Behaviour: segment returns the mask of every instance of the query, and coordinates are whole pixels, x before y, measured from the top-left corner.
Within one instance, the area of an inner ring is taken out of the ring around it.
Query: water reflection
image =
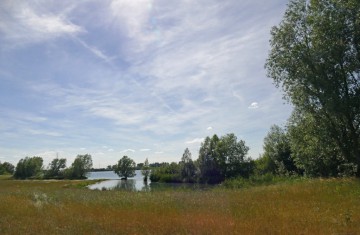
[[[136,176],[132,178],[126,180],[122,180],[113,172],[90,172],[87,179],[109,179],[104,181],[88,186],[89,189],[96,190],[114,190],[137,191],[149,191],[170,190],[168,189],[177,190],[206,190],[210,188],[215,187],[214,186],[199,184],[192,184],[170,183],[160,183],[144,182],[143,177],[140,171],[136,171]]]
[[[122,180],[118,181],[117,185],[112,189],[116,190],[123,190],[132,191],[136,191],[136,184],[135,180],[131,179],[127,180]]]

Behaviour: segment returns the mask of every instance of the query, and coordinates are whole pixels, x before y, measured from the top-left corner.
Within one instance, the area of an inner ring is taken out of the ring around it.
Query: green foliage
[[[63,159],[56,158],[55,159],[54,158],[50,164],[49,164],[48,168],[45,173],[45,178],[52,178],[59,179],[64,178],[64,173],[63,171],[66,166],[66,159],[62,158]]]
[[[14,177],[18,179],[35,178],[42,178],[42,174],[43,160],[41,157],[37,157],[36,156],[32,157],[27,157],[23,159],[22,159],[18,162],[15,170]]]
[[[289,182],[299,181],[304,179],[296,176],[290,176],[292,177],[287,176],[283,176],[275,175],[268,173],[269,174],[259,175],[253,175],[248,178],[238,177],[239,178],[226,179],[222,184],[223,187],[228,188],[234,189],[245,188],[256,186],[274,185],[275,184]]]
[[[357,175],[360,176],[360,42],[360,0],[316,0],[312,1],[302,0],[295,0],[290,3],[283,19],[279,26],[272,29],[271,50],[266,65],[269,75],[274,81],[277,86],[281,86],[285,93],[285,97],[293,103],[301,117],[298,122],[299,126],[292,129],[292,136],[297,138],[295,146],[302,149],[296,153],[297,163],[302,164],[303,170],[312,175],[327,175],[342,174],[343,170],[333,168],[339,162],[343,162],[345,171],[358,167]],[[301,143],[310,143],[310,146],[300,146]],[[310,127],[303,124],[311,122]],[[304,136],[296,133],[296,131],[302,132]],[[306,128],[306,134],[302,129]],[[316,168],[319,163],[319,169]],[[330,170],[326,169],[330,166]]]
[[[115,168],[115,173],[122,177],[126,180],[129,177],[134,177],[135,175],[136,164],[135,163],[133,160],[126,156],[123,156],[118,162],[118,163]]]
[[[86,178],[86,174],[91,170],[93,164],[92,162],[92,158],[90,154],[86,154],[84,155],[77,155],[77,156],[72,164],[70,168],[66,169],[64,173],[65,177],[71,179],[84,179]]]
[[[254,162],[250,159],[246,158],[249,148],[245,144],[244,140],[237,141],[237,137],[233,134],[228,134],[219,138],[215,134],[212,138],[206,137],[205,141],[201,145],[199,153],[199,160],[198,160],[200,171],[200,178],[201,182],[208,183],[217,183],[222,182],[226,178],[236,177],[239,176],[244,177],[248,177],[252,174],[254,167]]]
[[[171,183],[179,183],[183,182],[182,180],[181,173],[181,169],[180,165],[174,162],[170,163],[172,164],[166,163],[167,164],[162,164],[162,166],[158,167],[152,169],[150,177],[151,182]]]
[[[295,165],[292,155],[289,135],[283,129],[276,125],[273,125],[270,130],[268,134],[264,139],[264,152],[263,159],[269,165],[265,167],[269,170],[269,173],[276,173],[281,175],[285,175],[297,173],[300,173],[299,169]]]
[[[271,174],[275,174],[277,168],[275,163],[269,156],[265,156],[263,155],[258,158],[254,160],[255,168],[254,173],[257,175]]]
[[[147,157],[141,168],[141,172],[144,177],[144,181],[147,182],[150,175],[151,170],[150,169],[148,158]]]
[[[182,157],[180,164],[180,168],[181,176],[184,182],[195,182],[196,180],[196,167],[192,159],[191,154],[191,153],[188,148],[186,148]]]
[[[6,174],[5,173],[5,169],[1,163],[0,161],[0,175]]]
[[[221,168],[217,160],[217,158],[216,147],[219,141],[218,135],[214,135],[212,138],[208,137],[206,137],[204,141],[201,145],[199,152],[199,156],[198,163],[200,171],[200,182],[205,183],[213,184],[218,183],[224,180],[224,176],[221,171]]]
[[[15,167],[10,163],[8,162],[1,163],[0,161],[0,175],[7,174],[13,174],[14,172]]]
[[[13,174],[15,169],[14,165],[8,162],[3,162],[2,165],[3,169],[4,167],[5,173],[12,174]]]
[[[298,167],[304,170],[305,175],[310,176],[322,176],[329,177],[342,176],[346,175],[350,176],[355,174],[356,170],[356,165],[347,161],[342,155],[336,144],[329,137],[329,131],[323,123],[317,123],[311,115],[299,113],[295,110],[289,122],[289,132],[291,140],[291,148],[293,153],[293,157]]]

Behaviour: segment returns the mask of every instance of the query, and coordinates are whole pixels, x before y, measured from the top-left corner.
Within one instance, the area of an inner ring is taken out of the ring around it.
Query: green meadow
[[[240,189],[228,189],[220,186],[212,189],[195,191],[187,190],[165,190],[150,192],[105,191],[89,190],[85,186],[93,181],[59,181],[13,180],[2,176],[0,183],[0,234],[360,234],[360,180],[351,178],[337,179],[306,179],[295,181],[283,182],[265,186],[252,186]]]

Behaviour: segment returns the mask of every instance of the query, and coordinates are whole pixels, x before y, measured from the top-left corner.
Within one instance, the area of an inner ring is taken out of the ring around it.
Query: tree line
[[[193,161],[192,156],[188,148],[186,148],[180,162],[164,163],[159,167],[152,168],[150,178],[152,182],[174,182],[178,183],[182,182],[189,183],[193,183],[197,182],[202,183],[216,184],[221,182],[228,178],[241,177],[248,178],[252,173],[254,171],[255,163],[251,158],[247,157],[249,147],[245,145],[245,141],[237,139],[236,135],[232,133],[223,136],[219,138],[217,135],[210,137],[206,137],[199,150],[199,156],[197,160]]]
[[[87,179],[87,173],[93,170],[92,165],[93,167],[92,157],[89,153],[82,155],[77,155],[73,163],[68,167],[66,167],[66,159],[57,157],[51,161],[47,167],[43,167],[43,159],[38,156],[21,158],[15,167],[9,163],[0,164],[0,171],[3,165],[10,166],[11,171],[7,171],[16,179]],[[136,165],[134,161],[127,156],[123,156],[118,162],[118,163],[112,166],[108,166],[105,170],[109,170],[113,171],[125,180],[129,177],[135,176]],[[142,173],[144,177],[144,181],[147,181],[150,174],[150,167],[147,159],[142,165]]]
[[[67,160],[64,158],[56,158],[51,161],[47,167],[43,167],[43,159],[38,156],[31,157],[27,157],[20,159],[15,168],[13,175],[14,178],[19,179],[86,179],[86,175],[90,170],[92,166],[92,157],[88,154],[83,155],[78,155],[73,162],[70,167],[66,168],[66,164]]]

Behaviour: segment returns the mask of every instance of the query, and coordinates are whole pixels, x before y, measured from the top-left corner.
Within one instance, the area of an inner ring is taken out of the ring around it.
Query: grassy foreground
[[[19,181],[0,179],[0,234],[360,234],[360,181],[356,179],[342,179],[312,180],[268,186],[261,186],[238,190],[222,189],[217,189],[206,191],[171,191],[149,192],[93,191],[77,187],[79,181]]]

